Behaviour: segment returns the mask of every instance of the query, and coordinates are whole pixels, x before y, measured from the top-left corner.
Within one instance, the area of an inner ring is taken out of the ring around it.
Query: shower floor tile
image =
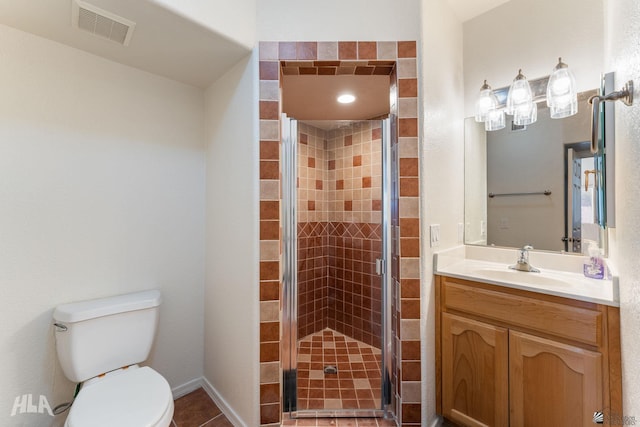
[[[347,409],[379,409],[381,404],[381,350],[329,329],[328,328],[299,340],[298,345],[298,410]],[[337,373],[325,373],[325,367],[337,367]]]

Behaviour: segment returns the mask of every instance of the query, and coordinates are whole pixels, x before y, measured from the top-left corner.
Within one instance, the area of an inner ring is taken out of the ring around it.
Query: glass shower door
[[[285,393],[285,410],[297,417],[322,415],[327,416],[381,416],[388,400],[389,380],[386,352],[390,349],[388,329],[386,271],[388,199],[385,161],[388,157],[383,136],[387,128],[382,121],[365,121],[346,123],[306,123],[285,119],[283,131],[283,163],[284,263],[285,337],[284,371]]]

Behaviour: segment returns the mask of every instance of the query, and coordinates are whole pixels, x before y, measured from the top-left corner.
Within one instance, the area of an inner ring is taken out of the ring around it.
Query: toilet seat
[[[170,425],[173,415],[174,408],[171,390],[167,381],[159,373],[148,367],[132,366],[114,373],[84,386],[78,394],[72,406],[68,417],[64,427],[166,427]]]

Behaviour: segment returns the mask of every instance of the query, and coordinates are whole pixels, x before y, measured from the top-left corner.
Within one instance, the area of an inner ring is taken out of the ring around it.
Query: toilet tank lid
[[[57,306],[53,314],[54,321],[72,323],[105,316],[131,311],[146,309],[156,307],[161,304],[161,295],[159,290],[150,290],[104,298],[103,298],[64,304]]]

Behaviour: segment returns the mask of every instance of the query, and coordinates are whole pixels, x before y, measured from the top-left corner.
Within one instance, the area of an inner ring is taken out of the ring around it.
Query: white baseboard
[[[190,393],[196,390],[202,386],[202,377],[200,377],[187,382],[172,389],[173,398],[174,400],[185,395]]]
[[[206,378],[202,377],[201,380],[203,389],[204,389],[218,407],[231,423],[235,427],[247,427],[247,426],[238,415],[228,404]]]

